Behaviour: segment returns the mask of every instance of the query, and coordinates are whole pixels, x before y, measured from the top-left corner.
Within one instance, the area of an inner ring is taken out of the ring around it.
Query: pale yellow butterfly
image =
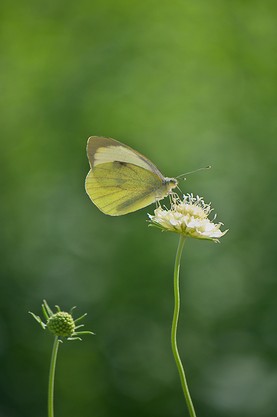
[[[90,170],[86,178],[85,185],[86,191],[93,203],[104,213],[108,215],[115,216],[123,215],[138,210],[164,198],[178,185],[178,181],[174,178],[170,178],[164,177],[154,164],[141,154],[124,144],[114,139],[110,138],[92,136],[88,138],[87,147],[87,154],[90,165]]]

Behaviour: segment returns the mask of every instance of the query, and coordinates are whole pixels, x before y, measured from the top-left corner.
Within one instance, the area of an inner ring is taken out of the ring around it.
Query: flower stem
[[[49,377],[48,394],[48,417],[54,417],[54,384],[55,374],[56,362],[59,344],[59,341],[58,336],[55,336],[52,352],[50,367]]]
[[[179,276],[180,266],[180,262],[185,240],[185,236],[180,235],[180,237],[175,260],[174,273],[174,310],[172,323],[171,336],[171,345],[174,358],[176,363],[180,378],[183,391],[188,409],[189,411],[190,417],[196,417],[196,415],[189,391],[183,366],[179,354],[177,344],[177,330],[179,314],[180,306]]]

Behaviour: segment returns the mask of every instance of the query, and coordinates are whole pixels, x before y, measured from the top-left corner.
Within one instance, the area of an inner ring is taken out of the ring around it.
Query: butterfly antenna
[[[185,177],[190,174],[200,171],[207,170],[207,169],[211,169],[211,168],[210,164],[209,166],[199,168],[195,170],[187,172],[176,177],[177,179],[180,178],[184,177],[183,179],[185,180],[186,178]]]

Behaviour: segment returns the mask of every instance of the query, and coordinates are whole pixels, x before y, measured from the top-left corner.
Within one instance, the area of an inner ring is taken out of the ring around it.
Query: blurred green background
[[[211,163],[214,169],[189,176],[181,186],[183,191],[198,194],[213,205],[220,221],[230,230],[219,246],[209,242],[188,240],[183,256],[181,275],[182,306],[179,331],[179,345],[198,416],[227,417],[275,417],[277,412],[276,249],[276,213],[277,49],[276,2],[199,0],[173,1],[81,0],[77,2],[4,1],[0,5],[1,33],[1,206],[1,280],[0,303],[1,417],[42,417],[46,415],[46,391],[52,340],[28,314],[29,309],[39,315],[43,297],[53,306],[58,303],[65,310],[77,304],[79,313],[88,312],[85,326],[97,334],[79,343],[65,343],[61,346],[56,379],[56,416],[109,417],[177,417],[187,415],[177,373],[170,349],[170,329],[173,306],[173,265],[178,236],[146,227],[147,212],[153,212],[154,206],[120,218],[106,217],[91,203],[84,190],[84,180],[88,170],[85,148],[88,135],[101,135],[113,137],[133,147],[151,159],[166,176],[174,176]]]

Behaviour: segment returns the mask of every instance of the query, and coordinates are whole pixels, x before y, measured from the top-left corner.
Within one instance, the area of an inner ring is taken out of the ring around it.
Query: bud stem
[[[49,377],[48,394],[48,417],[54,417],[54,384],[55,374],[56,362],[59,344],[59,340],[58,336],[55,336],[52,352],[50,367]]]

